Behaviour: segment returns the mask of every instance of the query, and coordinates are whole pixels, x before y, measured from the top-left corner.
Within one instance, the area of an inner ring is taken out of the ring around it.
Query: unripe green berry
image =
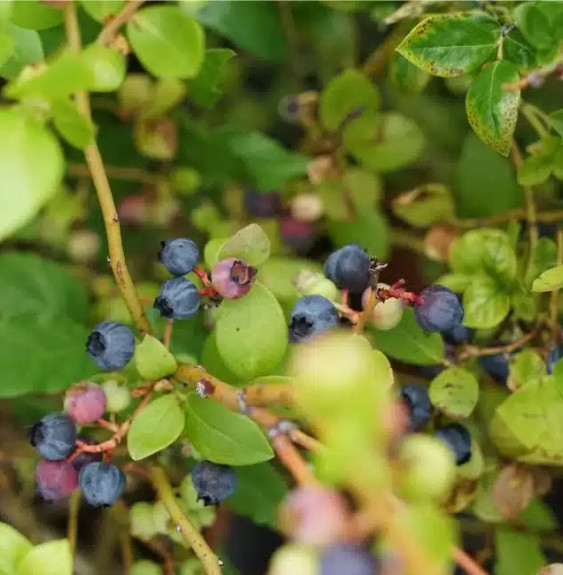
[[[401,477],[401,490],[406,497],[412,500],[430,500],[441,502],[448,496],[456,476],[456,468],[453,453],[443,442],[427,435],[413,434],[404,439],[399,448],[399,460],[404,467]]]
[[[304,295],[320,295],[331,301],[338,301],[340,292],[333,282],[322,274],[318,274],[307,270],[302,270],[297,276],[294,281],[296,288]]]
[[[276,551],[271,560],[268,575],[320,575],[320,565],[318,556],[316,552],[313,548],[307,546],[296,544],[287,544]]]
[[[404,306],[400,300],[396,298],[391,298],[382,302],[378,302],[372,312],[370,320],[374,327],[380,330],[388,330],[393,328],[400,322],[403,315]],[[369,299],[370,287],[364,291],[362,298],[362,303],[365,308]],[[391,287],[387,284],[383,283],[379,283],[378,287],[382,289]]]
[[[109,380],[101,385],[106,396],[106,411],[113,413],[118,413],[126,409],[131,404],[131,391],[125,386],[120,384],[114,380]]]

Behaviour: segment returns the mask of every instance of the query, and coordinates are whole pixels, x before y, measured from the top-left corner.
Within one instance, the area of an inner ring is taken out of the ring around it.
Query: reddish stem
[[[211,286],[211,282],[208,273],[200,268],[196,267],[192,270],[200,279],[201,280],[205,287],[207,287]]]

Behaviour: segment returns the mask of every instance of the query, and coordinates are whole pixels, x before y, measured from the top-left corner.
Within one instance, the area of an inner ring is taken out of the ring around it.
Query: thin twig
[[[141,335],[153,332],[148,321],[126,264],[121,235],[119,220],[105,168],[97,143],[94,139],[84,150],[85,158],[93,180],[102,212],[108,241],[110,264],[119,288],[134,322]],[[75,2],[67,2],[65,9],[65,28],[69,47],[74,50],[81,51],[81,41]],[[80,112],[85,117],[91,120],[91,114],[88,94],[82,91],[75,94],[77,104]],[[127,6],[134,4],[136,0],[132,0]]]
[[[158,184],[162,179],[161,174],[153,174],[141,168],[122,166],[118,166],[106,165],[105,168],[107,175],[111,179],[144,183],[154,185]],[[91,177],[90,171],[87,165],[74,163],[68,165],[67,175],[74,177]]]
[[[362,334],[364,330],[366,324],[371,317],[374,310],[378,302],[374,289],[370,289],[368,301],[366,305],[360,315],[356,323],[352,329],[353,333],[358,334]]]
[[[469,575],[488,575],[486,571],[482,569],[480,565],[470,556],[463,550],[457,547],[453,546],[452,549],[452,557],[457,564]]]
[[[191,523],[178,504],[172,488],[164,471],[160,466],[152,466],[152,479],[153,485],[161,501],[176,525],[178,531],[186,543],[194,552],[200,560],[207,575],[221,575],[220,561],[199,532]]]
[[[173,319],[168,319],[166,322],[163,337],[163,343],[166,348],[169,349],[170,347],[172,336],[173,331],[174,321]]]
[[[120,27],[131,19],[136,10],[143,4],[144,0],[129,0],[121,11],[110,21],[104,26],[97,39],[97,43],[104,45],[110,44],[113,40]]]
[[[471,357],[478,357],[494,355],[501,353],[509,353],[524,346],[535,337],[539,334],[541,328],[537,328],[515,341],[507,345],[485,348],[481,348],[474,346],[467,345],[464,351],[460,354],[459,359],[461,361],[465,360]]]
[[[69,511],[67,527],[67,535],[71,556],[74,559],[76,549],[78,532],[78,519],[81,497],[81,493],[79,489],[75,489],[71,495],[69,501]]]
[[[555,343],[558,337],[559,331],[558,313],[559,311],[559,298],[560,290],[556,289],[551,293],[549,306],[550,316],[549,321],[551,329],[552,339]],[[559,226],[556,232],[557,254],[557,266],[563,265],[563,228]]]
[[[446,222],[458,228],[467,229],[482,227],[489,225],[493,225],[505,223],[514,220],[526,219],[527,212],[525,208],[516,208],[493,216],[477,218],[457,219]],[[536,221],[543,223],[550,223],[563,221],[563,210],[553,210],[549,211],[536,213]]]

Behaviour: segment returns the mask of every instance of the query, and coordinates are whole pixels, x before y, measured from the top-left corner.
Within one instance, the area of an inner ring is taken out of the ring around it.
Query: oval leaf
[[[204,54],[204,34],[201,25],[177,7],[173,6],[152,6],[138,11],[127,25],[127,34],[134,52],[145,68],[154,76],[163,78],[168,77],[191,78],[197,75],[202,65]]]
[[[150,380],[157,380],[173,373],[177,370],[177,363],[174,357],[166,347],[157,339],[151,335],[146,335],[141,343],[136,347],[134,357],[137,370],[143,379]]]
[[[12,527],[5,523],[0,523],[0,573],[11,573],[15,572],[16,566],[25,555],[32,549],[32,545],[25,537]]]
[[[500,286],[493,280],[486,276],[476,276],[465,291],[463,297],[463,304],[465,312],[463,322],[466,326],[479,329],[485,329],[494,327],[500,324],[508,314],[510,307],[510,297],[507,293],[503,293]]]
[[[501,30],[497,21],[489,15],[482,13],[469,14],[441,15],[431,16],[419,23],[409,34],[396,50],[415,65],[435,76],[447,77],[463,75],[476,69],[494,54],[501,36]]]
[[[79,111],[75,103],[68,99],[58,99],[52,103],[53,120],[55,127],[64,139],[72,145],[80,149],[85,147],[92,142],[95,134],[95,130],[91,121],[83,116]]]
[[[483,142],[504,156],[508,156],[517,120],[520,100],[520,90],[507,91],[504,86],[518,82],[519,77],[516,65],[507,61],[496,61],[480,72],[467,94],[466,101],[466,111],[470,125]]]
[[[128,448],[131,458],[135,461],[145,458],[164,449],[173,443],[181,433],[184,427],[184,415],[177,398],[173,395],[169,394],[152,401],[149,405],[134,418],[128,436]]]
[[[281,362],[287,347],[288,337],[286,321],[282,309],[273,294],[260,283],[256,283],[247,295],[237,300],[226,300],[222,302],[216,326],[217,348],[227,367],[236,375],[242,378],[250,379],[263,375],[267,375]]]
[[[537,292],[545,292],[557,290],[563,287],[563,265],[560,265],[543,272],[539,277],[534,280],[532,287],[532,291]]]
[[[406,308],[399,324],[394,329],[383,331],[373,329],[372,332],[377,348],[386,355],[402,362],[418,365],[433,365],[441,363],[444,356],[444,344],[440,335],[436,333],[427,333],[422,330],[414,318],[414,311],[410,308]]]
[[[23,558],[17,566],[16,575],[72,575],[72,556],[68,540],[62,540],[52,541],[38,545],[31,549]]]
[[[190,394],[186,407],[186,423],[185,428],[187,436],[190,442],[203,457],[215,463],[231,465],[249,465],[262,462],[271,459],[274,455],[272,448],[257,424],[245,416],[230,411],[221,404],[215,401],[201,398],[194,394]]]
[[[225,243],[219,252],[217,259],[220,260],[230,257],[234,257],[242,259],[248,264],[254,266],[259,266],[265,262],[269,257],[270,251],[270,242],[268,237],[262,228],[258,225],[253,223],[240,230]]]
[[[2,182],[0,186],[0,242],[29,222],[57,190],[63,174],[63,157],[61,149],[55,137],[40,124],[26,117],[16,110],[5,109],[0,111],[0,171],[2,175]]]
[[[82,55],[91,71],[92,75],[92,82],[89,88],[90,91],[99,92],[111,92],[117,90],[123,82],[126,74],[126,61],[125,56],[110,48],[96,44],[92,44],[85,49]]]
[[[479,395],[479,385],[477,379],[468,371],[462,368],[454,367],[445,370],[430,382],[429,396],[432,403],[435,407],[447,415],[453,418],[466,418],[471,414],[477,403]]]

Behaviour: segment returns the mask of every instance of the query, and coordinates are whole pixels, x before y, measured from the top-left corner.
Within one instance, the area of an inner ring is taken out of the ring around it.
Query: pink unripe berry
[[[378,302],[371,315],[371,322],[378,330],[389,330],[396,326],[401,320],[403,313],[403,304],[398,298],[391,298],[382,302]],[[368,302],[370,291],[370,287],[364,291],[362,298],[362,304],[364,308]],[[383,289],[391,287],[387,284],[383,283],[379,283],[378,287]]]
[[[226,258],[215,265],[211,273],[212,284],[215,290],[223,297],[227,299],[236,299],[245,295],[251,288],[255,278],[257,271],[254,267],[247,265],[243,260],[234,258]]]
[[[144,195],[139,194],[135,195],[126,196],[121,202],[118,208],[119,219],[123,222],[132,225],[139,225],[144,223],[149,214],[148,203]]]
[[[78,474],[73,465],[65,460],[53,461],[43,460],[36,466],[36,482],[40,493],[43,498],[48,501],[55,501],[65,497],[69,496],[78,485]]]
[[[342,495],[338,492],[325,487],[315,486],[303,486],[292,491],[280,509],[279,522],[282,530],[296,542],[308,545],[330,545],[342,541],[346,536],[348,523],[350,519],[349,509]]]
[[[306,251],[312,244],[314,239],[314,228],[310,222],[301,221],[292,217],[284,217],[280,223],[280,231],[284,244],[289,247],[296,250]]]
[[[71,387],[67,392],[64,405],[64,409],[68,416],[78,424],[85,424],[94,422],[101,418],[106,409],[106,396],[103,389],[98,385],[88,382],[81,382]]]

